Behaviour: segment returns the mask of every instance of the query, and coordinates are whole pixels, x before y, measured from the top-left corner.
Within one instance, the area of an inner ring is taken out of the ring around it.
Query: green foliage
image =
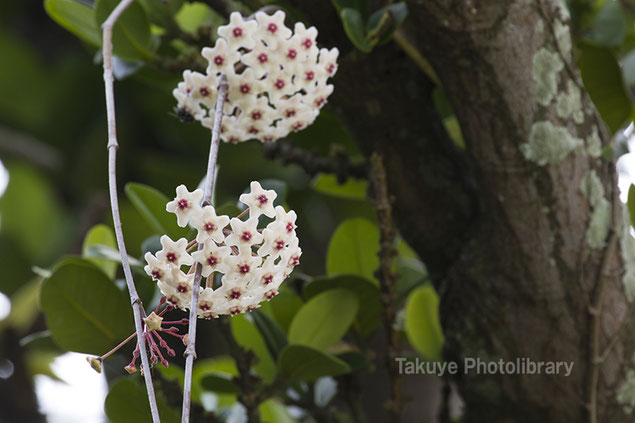
[[[621,71],[614,54],[607,48],[593,46],[589,44],[582,44],[578,63],[585,87],[595,105],[612,132],[616,132],[631,114],[631,103],[623,83]]]
[[[270,304],[271,310],[274,318],[283,331],[288,332],[290,326],[294,316],[303,304],[302,300],[289,289],[282,289],[280,292]]]
[[[362,336],[368,336],[377,328],[380,322],[380,315],[382,307],[379,296],[380,294],[377,286],[364,278],[352,275],[342,275],[326,278],[316,279],[312,281],[304,287],[303,293],[305,297],[310,299],[320,294],[320,293],[339,288],[347,289],[356,295],[360,306],[356,315],[353,324],[354,329]]]
[[[325,350],[339,340],[348,330],[353,321],[359,307],[359,302],[357,296],[349,290],[337,288],[326,291],[317,295],[310,300],[298,311],[291,324],[289,331],[289,343],[308,346],[320,350]]]
[[[259,360],[254,367],[255,371],[267,382],[271,382],[275,375],[275,365],[266,343],[258,329],[245,315],[238,315],[231,318],[231,331],[238,344],[248,350],[252,350]]]
[[[223,393],[236,394],[240,393],[240,389],[233,382],[231,376],[219,374],[208,374],[202,378],[201,383],[201,387],[205,390],[219,393]]]
[[[45,0],[44,5],[46,11],[50,17],[63,27],[74,34],[82,40],[96,47],[101,46],[101,35],[99,30],[95,23],[93,9],[75,0]]]
[[[182,228],[177,225],[177,220],[175,216],[166,211],[166,203],[171,200],[159,191],[151,187],[142,184],[134,183],[128,183],[125,187],[125,192],[128,198],[138,211],[146,220],[149,225],[155,230],[158,235],[166,234],[174,240],[187,236],[189,230],[186,228]]]
[[[265,313],[259,310],[254,310],[251,314],[254,323],[260,332],[266,344],[268,350],[275,361],[278,357],[280,352],[287,344],[287,340],[285,334],[275,321]]]
[[[109,421],[113,423],[152,423],[147,394],[144,386],[134,380],[134,377],[122,377],[113,382],[106,398],[104,408]],[[169,423],[176,423],[180,422],[180,416],[177,411],[169,407],[161,396],[157,396],[157,403],[162,422]]]
[[[128,61],[145,60],[149,61],[153,59],[154,55],[154,44],[150,28],[150,23],[145,11],[138,3],[133,2],[123,13],[115,25],[112,38],[114,54],[120,58]],[[96,0],[94,13],[97,27],[101,26],[119,2],[118,0]]]
[[[346,34],[352,43],[360,50],[368,54],[372,50],[372,46],[367,41],[365,35],[365,25],[361,14],[358,10],[351,8],[345,8],[340,11],[340,17],[342,21],[343,27]]]
[[[115,277],[117,267],[117,263],[103,258],[96,258],[90,257],[89,250],[91,247],[98,246],[105,246],[113,249],[117,246],[114,233],[111,228],[102,224],[94,226],[85,236],[82,249],[83,255],[86,259],[98,267],[102,269],[107,276],[112,279]]]
[[[278,364],[279,371],[289,382],[298,381],[311,381],[324,376],[333,376],[346,373],[350,371],[350,367],[343,361],[330,354],[302,345],[289,345],[282,351]]]
[[[133,330],[131,309],[127,294],[118,289],[114,284],[99,268],[87,261],[73,258],[64,260],[54,269],[53,273],[42,285],[40,292],[40,303],[53,338],[58,345],[66,350],[100,355],[127,337]]]
[[[439,300],[434,288],[430,285],[424,285],[411,293],[406,304],[406,316],[405,325],[406,333],[411,344],[426,358],[432,360],[442,360],[441,352],[443,345],[443,335],[439,320],[438,306]]]
[[[313,179],[313,188],[317,191],[324,194],[336,197],[340,197],[344,198],[362,200],[366,200],[366,193],[368,186],[367,182],[363,180],[352,179],[348,179],[342,184],[338,183],[336,176],[331,174],[320,174]]]
[[[616,1],[607,1],[596,15],[593,24],[593,31],[590,38],[597,43],[604,46],[618,46],[624,41],[627,31],[628,20],[620,2]]]
[[[340,274],[352,274],[361,276],[375,282],[374,272],[379,266],[379,260],[377,254],[379,247],[379,233],[375,225],[363,218],[356,218],[344,221],[336,230],[331,239],[327,252],[327,256],[326,269],[329,276]]]
[[[353,45],[363,52],[370,53],[375,46],[384,44],[390,40],[394,32],[403,22],[407,16],[408,12],[407,6],[405,2],[401,2],[390,4],[376,11],[365,21],[361,6],[354,1],[333,1],[338,11],[345,32]]]

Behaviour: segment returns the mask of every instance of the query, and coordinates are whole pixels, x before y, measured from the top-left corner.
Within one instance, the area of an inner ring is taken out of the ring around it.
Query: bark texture
[[[497,1],[411,0],[403,35],[432,64],[456,112],[467,146],[464,152],[453,147],[430,100],[433,84],[395,44],[375,49],[371,54],[351,53],[344,59],[337,76],[334,102],[340,109],[364,154],[377,151],[384,156],[391,194],[395,196],[395,217],[404,237],[412,244],[430,268],[442,295],[441,312],[446,341],[446,359],[462,362],[463,357],[476,357],[489,361],[529,358],[534,361],[574,361],[572,375],[462,375],[458,382],[467,405],[467,422],[606,422],[632,422],[617,399],[629,368],[633,367],[633,337],[629,335],[633,314],[623,288],[624,265],[620,253],[622,214],[617,191],[614,162],[591,155],[589,139],[596,130],[604,146],[610,137],[584,90],[570,46],[568,13],[559,1]],[[609,229],[602,248],[592,248],[586,240],[593,209],[581,189],[582,181],[592,170],[598,175],[610,208]],[[577,148],[544,164],[530,159],[521,152],[539,122],[582,143]],[[546,98],[534,71],[536,54],[549,54],[563,65],[555,73],[555,92]],[[572,85],[581,92],[582,118],[559,114],[557,97]],[[342,32],[335,29],[327,35],[342,43]],[[313,22],[321,28],[334,27],[326,22]],[[314,19],[335,19],[327,14]]]

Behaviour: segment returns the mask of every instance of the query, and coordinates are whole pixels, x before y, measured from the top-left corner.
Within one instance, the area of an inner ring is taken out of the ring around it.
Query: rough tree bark
[[[504,0],[498,1],[410,0],[410,14],[403,29],[404,36],[431,63],[455,109],[468,148],[463,152],[453,148],[430,101],[432,85],[395,45],[378,48],[369,55],[351,54],[338,71],[334,103],[341,111],[364,154],[376,150],[385,156],[391,192],[396,197],[395,214],[403,236],[415,247],[432,272],[442,296],[441,311],[446,340],[446,359],[461,361],[461,357],[477,357],[486,360],[529,358],[535,361],[574,361],[572,375],[462,375],[458,382],[467,405],[466,422],[525,422],[632,421],[625,411],[632,399],[625,395],[635,346],[630,330],[634,315],[623,286],[626,263],[622,255],[622,212],[618,197],[614,162],[600,158],[600,149],[611,141],[608,132],[583,88],[571,46],[568,14],[563,3],[556,0]],[[328,28],[327,16],[311,16],[320,28]],[[335,29],[327,35],[341,42],[341,32]]]

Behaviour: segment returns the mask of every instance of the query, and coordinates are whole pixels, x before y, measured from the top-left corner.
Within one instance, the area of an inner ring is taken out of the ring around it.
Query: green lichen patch
[[[557,44],[562,56],[568,60],[571,56],[571,37],[568,25],[565,24],[559,20],[556,20],[554,26],[554,32]]]
[[[584,143],[581,139],[574,137],[566,130],[566,128],[555,126],[550,121],[540,121],[533,124],[530,131],[528,142],[521,145],[520,148],[521,152],[526,159],[537,163],[538,165],[543,166],[547,164],[555,164],[561,161],[571,152],[581,147]]]
[[[592,132],[586,139],[586,146],[587,152],[591,157],[595,158],[599,158],[602,153],[602,143],[599,135],[597,126],[593,125]]]
[[[617,394],[617,402],[622,406],[625,413],[627,414],[631,414],[635,408],[635,370],[628,370],[624,381],[618,389]]]
[[[588,199],[590,205],[594,207],[600,203],[604,196],[604,188],[600,179],[595,171],[591,170],[582,179],[580,188],[585,197]]]
[[[549,105],[557,92],[558,78],[558,74],[564,67],[564,63],[558,54],[542,47],[533,57],[532,73],[535,84],[535,89],[536,101],[543,106]]]
[[[588,246],[595,249],[603,248],[610,229],[611,217],[611,205],[606,199],[602,198],[594,208],[586,234],[586,241]]]
[[[565,92],[560,92],[557,96],[556,108],[558,116],[564,119],[568,119],[572,117],[575,123],[581,124],[584,120],[584,115],[581,97],[581,92],[578,86],[571,80],[569,80],[567,86],[568,90]]]

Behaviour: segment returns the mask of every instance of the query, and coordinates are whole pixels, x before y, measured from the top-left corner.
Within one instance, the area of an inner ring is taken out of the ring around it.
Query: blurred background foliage
[[[0,416],[2,421],[39,421],[32,383],[33,374],[54,375],[47,364],[67,350],[100,355],[132,332],[132,319],[113,239],[107,191],[105,113],[99,27],[117,0],[76,0],[0,1],[0,158],[8,174],[8,185],[0,200],[0,291],[10,299],[11,311],[0,323],[0,361],[13,369],[8,378],[0,379]],[[278,192],[279,203],[297,211],[303,260],[277,298],[257,312],[231,318],[228,338],[224,322],[201,322],[194,384],[200,422],[240,413],[237,400],[247,392],[273,386],[275,393],[259,405],[262,421],[356,421],[362,403],[371,421],[385,421],[382,404],[388,384],[381,360],[387,349],[380,329],[383,304],[377,279],[379,236],[367,182],[361,178],[342,181],[330,174],[308,175],[301,167],[273,158],[258,141],[221,146],[215,204],[229,214],[238,214],[237,199],[253,179]],[[159,234],[183,235],[163,209],[179,183],[193,189],[203,179],[210,133],[199,125],[181,123],[174,114],[172,92],[184,68],[204,66],[198,52],[215,41],[215,28],[226,21],[226,6],[248,14],[270,2],[254,0],[242,2],[138,0],[124,16],[115,35],[116,96],[119,140],[118,175],[124,235],[134,265],[136,282],[147,310],[158,304],[157,289],[141,269],[143,252],[157,250]],[[585,86],[611,130],[616,132],[632,119],[632,98],[635,81],[635,1],[569,1],[576,52]],[[416,253],[397,237],[393,267],[396,276],[395,329],[403,335],[402,355],[440,361],[443,338],[437,316],[438,298]],[[393,33],[407,17],[406,4],[351,0],[334,0],[323,7],[336,9],[350,44],[338,47],[343,55],[369,53],[392,40]],[[110,390],[104,409],[112,422],[147,421],[144,390],[138,375],[127,376],[123,370],[132,350],[127,348],[104,363]],[[327,104],[314,125],[281,141],[322,157],[345,153],[353,163],[365,162],[333,107]],[[167,369],[154,366],[164,421],[179,421],[182,346],[175,344],[177,357]],[[450,136],[462,147],[460,128],[439,85],[434,99]],[[277,2],[291,17],[311,24],[311,14],[321,11],[303,9],[301,2]],[[360,391],[382,390],[355,398],[364,381],[375,382]],[[253,378],[240,374],[244,358]],[[434,82],[436,77],[423,62],[422,68]]]

